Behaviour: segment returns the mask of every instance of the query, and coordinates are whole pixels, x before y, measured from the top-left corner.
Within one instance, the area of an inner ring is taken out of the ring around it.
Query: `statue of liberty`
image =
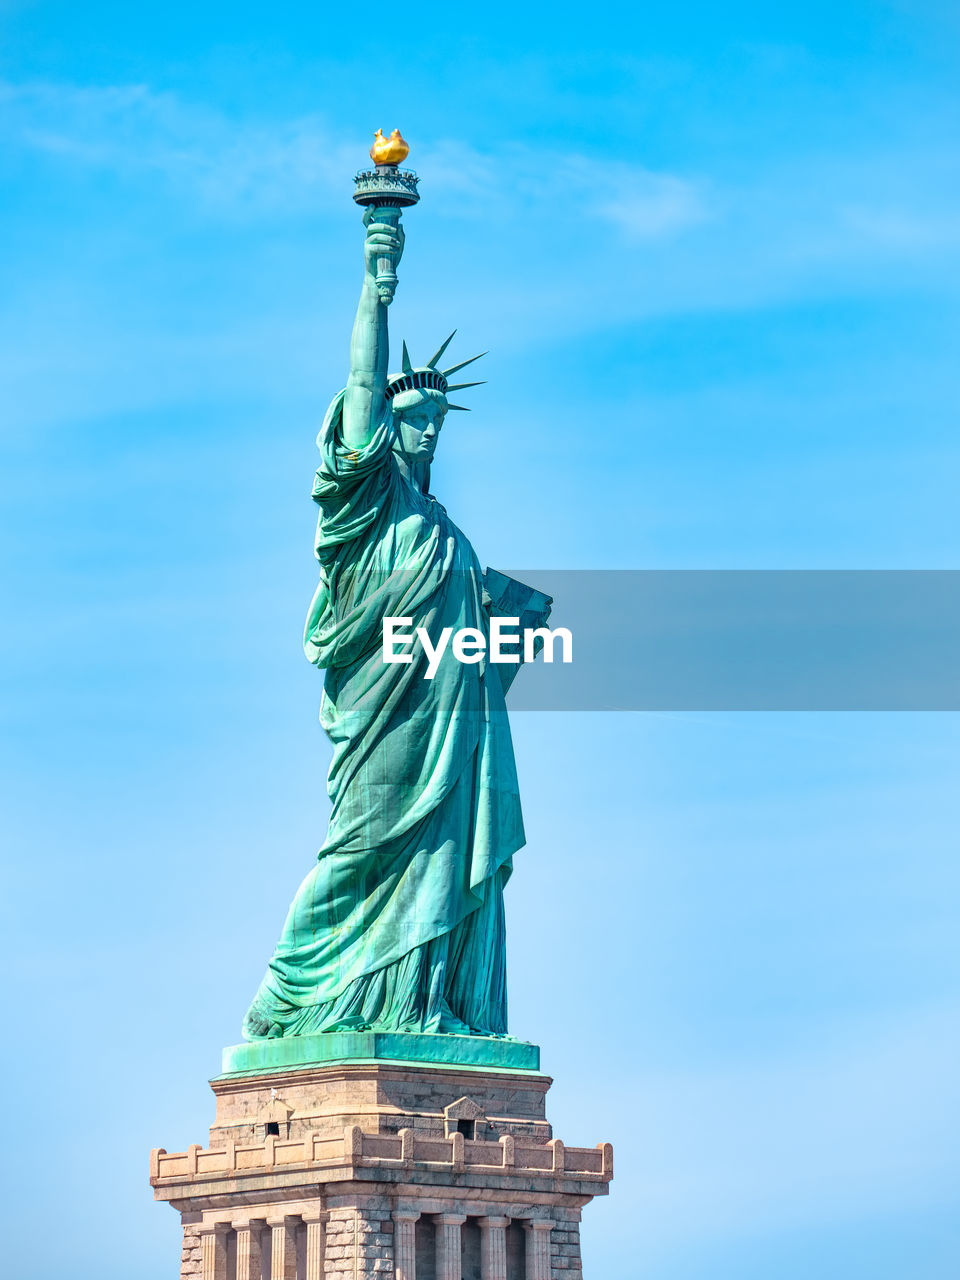
[[[504,689],[515,669],[444,659],[433,679],[424,679],[426,657],[415,648],[410,662],[386,663],[382,655],[382,618],[403,616],[435,637],[443,627],[489,629],[490,601],[474,548],[430,491],[430,468],[454,390],[449,376],[470,361],[439,369],[449,338],[424,366],[413,368],[403,344],[402,372],[389,375],[387,304],[393,292],[383,288],[384,269],[398,264],[405,244],[399,209],[370,204],[365,212],[364,279],[351,341],[349,378],[328,409],[318,440],[321,457],[312,495],[319,508],[315,550],[321,578],[307,618],[304,642],[308,659],[325,671],[320,720],[334,747],[327,785],[332,807],[327,838],[290,908],[280,941],[243,1025],[248,1040],[355,1030],[505,1035],[507,1027],[503,890],[516,852],[525,842]]]

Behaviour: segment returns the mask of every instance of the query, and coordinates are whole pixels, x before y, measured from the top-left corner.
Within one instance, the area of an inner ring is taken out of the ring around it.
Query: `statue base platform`
[[[362,1032],[337,1032],[259,1040],[228,1047],[222,1052],[223,1075],[259,1073],[322,1063],[377,1061],[407,1062],[483,1069],[539,1071],[539,1046],[505,1037],[494,1037],[366,1031]]]
[[[595,1196],[606,1194],[613,1171],[610,1144],[570,1148],[554,1136],[545,1111],[550,1078],[539,1073],[536,1045],[477,1037],[353,1033],[258,1042],[225,1050],[224,1073],[211,1080],[217,1111],[207,1142],[173,1154],[159,1148],[150,1155],[154,1196],[180,1210],[183,1232],[180,1280],[356,1280],[360,1277],[437,1280],[582,1280],[579,1239],[580,1210]],[[253,1055],[296,1040],[305,1042],[282,1058]],[[325,1041],[322,1056],[300,1062],[309,1042]]]

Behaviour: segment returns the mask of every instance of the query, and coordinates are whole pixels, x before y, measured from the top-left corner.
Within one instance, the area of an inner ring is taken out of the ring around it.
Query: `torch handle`
[[[377,257],[376,283],[381,303],[388,306],[392,302],[397,284],[396,265],[392,254],[382,254]],[[399,226],[401,209],[394,206],[377,206],[374,215],[376,221],[389,225],[396,231]]]

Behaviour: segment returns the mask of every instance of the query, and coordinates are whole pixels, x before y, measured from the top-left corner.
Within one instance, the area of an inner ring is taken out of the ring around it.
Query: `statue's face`
[[[431,398],[425,397],[418,403],[403,409],[398,416],[397,446],[409,461],[430,462],[434,455],[438,438],[446,412],[445,405]]]

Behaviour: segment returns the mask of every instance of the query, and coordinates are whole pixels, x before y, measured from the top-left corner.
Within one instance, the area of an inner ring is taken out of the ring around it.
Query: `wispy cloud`
[[[0,325],[6,355],[0,381],[23,422],[50,421],[63,414],[160,403],[223,384],[238,392],[311,386],[319,352],[341,352],[336,336],[349,322],[329,302],[346,298],[357,255],[324,247],[325,218],[341,216],[349,204],[350,174],[365,157],[367,140],[318,115],[237,115],[144,85],[0,84],[0,142],[6,156],[28,155],[44,181],[24,184],[26,205],[11,216],[33,251],[11,260]],[[429,237],[417,241],[417,288],[404,289],[402,305],[408,337],[454,324],[466,306],[477,334],[496,334],[502,347],[516,350],[664,316],[764,308],[797,302],[919,289],[956,293],[960,180],[935,136],[912,148],[904,139],[857,153],[757,157],[734,171],[717,152],[708,172],[668,172],[613,153],[495,138],[483,147],[443,135],[418,139],[414,160],[423,177],[424,206],[434,217]],[[49,209],[74,205],[87,175],[87,217],[70,229],[84,245],[67,271],[43,238],[62,231]],[[197,225],[217,242],[199,249],[192,236]],[[462,274],[462,288],[451,296],[450,263]],[[103,198],[118,187],[137,197],[126,202]],[[44,215],[34,233],[32,199]],[[234,244],[225,233],[254,230]],[[235,306],[239,279],[247,291]]]
[[[606,173],[605,177],[617,192],[614,197],[597,201],[593,208],[597,215],[610,221],[633,240],[652,239],[684,229],[706,221],[712,216],[706,193],[706,183],[695,183],[678,177],[654,173],[641,169],[623,166],[620,173]]]
[[[954,248],[960,245],[960,221],[955,212],[951,215],[926,214],[920,211],[892,203],[884,207],[853,205],[841,210],[841,215],[853,232],[869,243],[895,251],[915,252]]]
[[[343,179],[366,153],[367,140],[335,131],[318,114],[271,122],[227,119],[226,115],[141,84],[89,88],[47,83],[0,84],[1,129],[10,143],[80,166],[109,169],[130,176],[157,174],[201,204],[215,209],[274,215],[343,200]],[[430,174],[430,188],[447,213],[483,217],[511,202],[525,209],[558,206],[614,223],[633,237],[650,238],[674,232],[705,217],[705,202],[698,182],[599,157],[512,144],[497,150],[484,151],[441,136],[419,147],[417,159]]]
[[[481,148],[442,134],[418,144],[416,162],[426,177],[431,200],[445,216],[467,219],[541,216],[554,222],[574,219],[606,224],[628,241],[664,240],[712,225],[743,276],[755,260],[758,277],[774,281],[825,260],[861,260],[865,254],[922,255],[955,247],[960,188],[952,159],[932,146],[873,150],[873,154],[801,156],[771,165],[758,162],[749,178],[661,171],[597,151],[591,154],[512,141]],[[59,83],[0,84],[0,136],[9,144],[82,169],[106,169],[129,179],[164,183],[190,206],[222,216],[276,217],[333,207],[343,199],[344,179],[365,155],[366,138],[335,128],[322,115],[245,119],[143,84],[85,87]]]
[[[605,224],[627,241],[658,241],[698,232],[694,259],[688,253],[675,276],[679,301],[687,292],[683,271],[694,262],[696,285],[705,295],[777,290],[779,280],[790,289],[826,263],[861,267],[864,257],[925,258],[956,248],[960,186],[953,161],[934,147],[876,146],[872,153],[799,156],[771,164],[758,161],[749,175],[697,174],[661,171],[597,151],[591,154],[510,141],[483,149],[442,134],[419,143],[416,158],[433,206],[445,216],[469,220],[540,217],[552,224],[588,219],[595,226]],[[344,180],[366,153],[366,138],[337,129],[318,113],[279,119],[231,117],[219,110],[143,84],[85,87],[59,83],[0,84],[0,135],[9,147],[25,149],[66,165],[109,170],[123,178],[166,185],[187,207],[219,217],[273,218],[336,207],[343,199]],[[716,229],[707,242],[699,232]]]
[[[484,151],[460,143],[443,140],[420,149],[429,168],[431,189],[440,194],[449,210],[489,218],[492,207],[502,214],[508,207],[526,217],[534,210],[553,222],[586,216],[612,223],[631,238],[646,239],[671,234],[709,218],[708,184],[699,178],[654,171],[638,163],[629,163],[600,154],[588,154],[512,142],[496,150]]]
[[[326,202],[355,158],[359,141],[336,136],[319,116],[305,116],[274,123],[232,121],[219,112],[141,84],[87,88],[53,83],[5,84],[0,85],[0,105],[3,111],[2,131],[8,142],[80,166],[109,169],[127,176],[156,173],[182,191],[189,190],[197,201],[222,209],[232,206],[262,211]]]

